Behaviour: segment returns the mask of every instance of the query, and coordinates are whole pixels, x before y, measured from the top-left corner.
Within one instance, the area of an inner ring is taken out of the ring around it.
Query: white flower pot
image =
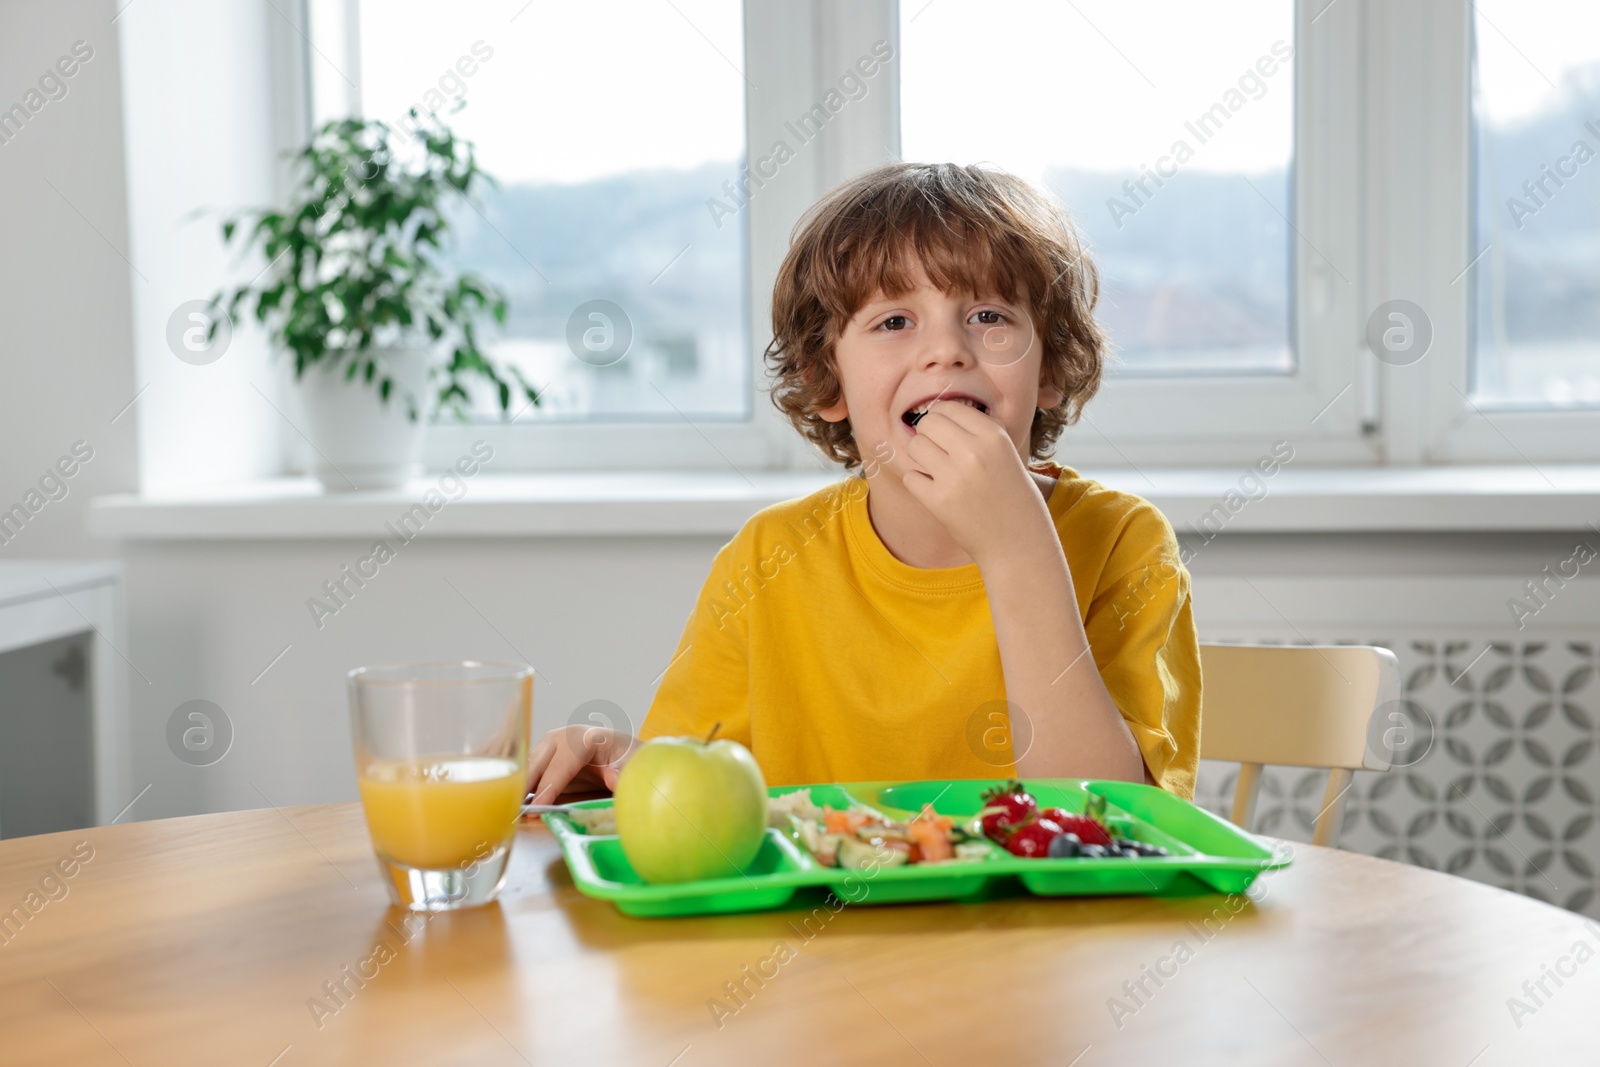
[[[311,458],[314,474],[326,490],[336,492],[398,488],[422,473],[421,450],[432,407],[427,375],[437,349],[432,344],[374,350],[381,372],[368,384],[359,373],[350,381],[345,380],[346,363],[327,360],[308,368],[300,382],[307,422],[306,433],[313,447]],[[380,401],[376,385],[385,369],[395,383],[387,403]],[[410,420],[406,394],[416,399],[419,420]]]

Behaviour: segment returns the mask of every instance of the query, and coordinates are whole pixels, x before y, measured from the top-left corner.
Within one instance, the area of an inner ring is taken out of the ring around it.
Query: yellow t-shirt
[[[1005,690],[998,646],[979,567],[915,568],[895,558],[882,543],[868,518],[866,481],[855,476],[808,497],[763,509],[720,550],[639,736],[706,735],[720,721],[719,735],[750,746],[770,785],[842,781],[1012,777],[1016,770],[1005,730]],[[1052,465],[1043,469],[1058,480],[1047,504],[1065,550],[1095,664],[1135,738],[1154,781],[1179,796],[1192,798],[1199,751],[1201,692],[1198,645],[1191,610],[1189,576],[1180,561],[1172,528],[1154,505]]]

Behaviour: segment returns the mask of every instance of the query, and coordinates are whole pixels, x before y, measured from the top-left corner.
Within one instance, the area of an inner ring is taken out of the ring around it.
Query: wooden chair
[[[1313,844],[1330,846],[1339,825],[1345,797],[1356,769],[1389,770],[1389,753],[1368,739],[1383,736],[1376,721],[1385,705],[1400,698],[1399,666],[1393,653],[1383,648],[1360,646],[1201,645],[1203,700],[1201,758],[1240,763],[1230,820],[1249,830],[1264,764],[1328,768],[1330,772],[1321,813],[1315,823]]]

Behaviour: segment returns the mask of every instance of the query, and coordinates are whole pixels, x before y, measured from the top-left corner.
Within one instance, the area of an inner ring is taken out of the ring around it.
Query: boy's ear
[[[821,409],[816,412],[817,416],[826,421],[832,423],[842,422],[848,418],[848,407],[842,393],[840,398],[833,404]]]
[[[1065,398],[1065,392],[1060,388],[1047,381],[1041,375],[1041,381],[1036,408],[1043,410],[1048,410],[1060,405]]]
[[[816,415],[825,421],[832,423],[843,422],[848,416],[848,410],[841,387],[839,391],[839,398],[832,405],[816,410]],[[806,366],[802,372],[802,379],[808,386],[814,384],[816,367]]]

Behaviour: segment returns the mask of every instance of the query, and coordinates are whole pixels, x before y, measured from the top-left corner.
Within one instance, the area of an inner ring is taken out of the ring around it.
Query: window
[[[902,150],[908,159],[994,162],[1051,190],[1063,201],[1090,242],[1103,285],[1099,316],[1120,355],[1112,374],[1171,375],[1293,372],[1289,172],[1294,140],[1294,11],[1284,0],[1230,4],[1223,15],[1212,5],[1026,2],[997,5],[979,0],[903,4]],[[1005,47],[972,47],[974,29]]]
[[[1515,4],[1481,1],[1475,6],[1473,83],[1475,236],[1484,258],[1476,273],[1471,385],[1474,401],[1497,406],[1600,405],[1600,162],[1600,10],[1586,0],[1520,0]]]
[[[363,0],[359,6],[357,60],[344,69],[327,57],[314,64],[322,107],[335,112],[356,88],[361,113],[403,128],[410,108],[436,112],[476,146],[481,164],[499,181],[480,206],[455,210],[454,263],[488,277],[510,296],[510,316],[490,354],[520,366],[544,396],[529,420],[746,418],[751,398],[743,216],[709,212],[707,201],[723,201],[744,157],[744,86],[738,67],[743,35],[740,0],[612,0],[604,4],[527,4],[525,0]],[[497,419],[498,411],[486,389],[477,408],[484,421]]]
[[[1433,350],[1413,366],[1384,367],[1384,420],[1389,462],[1503,463],[1537,471],[1543,483],[1561,484],[1552,462],[1594,462],[1593,442],[1600,433],[1600,318],[1593,309],[1600,290],[1600,214],[1594,193],[1600,137],[1590,126],[1600,115],[1600,18],[1592,4],[1546,0],[1508,5],[1495,0],[1464,1],[1429,10],[1426,22],[1383,7],[1371,32],[1401,38],[1388,57],[1391,107],[1373,120],[1376,141],[1392,168],[1369,194],[1375,206],[1369,242],[1384,242],[1375,268],[1389,296],[1414,300],[1430,319]],[[1413,58],[1424,42],[1430,58],[1420,66]]]

